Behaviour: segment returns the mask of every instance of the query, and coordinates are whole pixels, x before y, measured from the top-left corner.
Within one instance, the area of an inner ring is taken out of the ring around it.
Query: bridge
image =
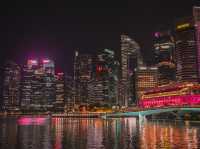
[[[143,122],[146,118],[146,116],[153,115],[155,115],[165,113],[171,113],[176,112],[180,113],[181,112],[185,113],[190,112],[200,112],[200,108],[196,107],[172,107],[170,108],[153,109],[148,109],[139,111],[131,112],[121,112],[106,114],[101,117],[105,119],[108,118],[125,117],[138,117],[140,122]]]

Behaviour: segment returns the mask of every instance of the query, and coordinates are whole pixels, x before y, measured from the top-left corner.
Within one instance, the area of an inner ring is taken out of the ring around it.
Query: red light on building
[[[97,73],[98,72],[102,72],[103,69],[102,66],[98,65],[96,68]]]
[[[96,72],[99,73],[104,72],[108,72],[110,70],[104,67],[105,66],[98,65],[96,68]]]

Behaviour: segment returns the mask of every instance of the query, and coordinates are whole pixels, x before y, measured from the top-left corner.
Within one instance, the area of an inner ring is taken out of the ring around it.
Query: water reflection
[[[0,149],[132,149],[136,148],[147,149],[177,148],[185,149],[200,148],[200,138],[199,133],[200,123],[182,123],[172,122],[154,121],[148,122],[141,126],[135,118],[127,118],[103,120],[101,119],[77,119],[59,118],[37,117],[9,117],[5,118],[0,118]]]
[[[146,124],[145,124],[142,130],[141,131],[140,137],[141,143],[141,148],[146,148],[151,149],[160,148],[158,149],[165,148],[173,148],[190,149],[194,149],[200,147],[198,143],[199,143],[199,137],[198,135],[199,131],[199,127],[190,126],[182,124],[176,124],[156,122],[150,122]]]

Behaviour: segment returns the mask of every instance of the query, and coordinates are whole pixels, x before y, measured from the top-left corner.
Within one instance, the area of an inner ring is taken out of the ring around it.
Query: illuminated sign
[[[175,28],[178,29],[183,29],[187,28],[191,26],[190,23],[187,23],[179,25]]]

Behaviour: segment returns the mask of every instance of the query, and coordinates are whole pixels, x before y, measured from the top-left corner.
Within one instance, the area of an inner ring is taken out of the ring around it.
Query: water
[[[6,118],[0,118],[0,149],[132,149],[136,148],[147,149],[191,149],[200,148],[200,122],[193,122],[195,123],[187,122],[178,122],[156,121],[147,121],[146,123],[139,125],[138,121],[134,118],[125,118],[104,120],[100,119],[69,119],[65,118],[35,117],[8,117]]]

